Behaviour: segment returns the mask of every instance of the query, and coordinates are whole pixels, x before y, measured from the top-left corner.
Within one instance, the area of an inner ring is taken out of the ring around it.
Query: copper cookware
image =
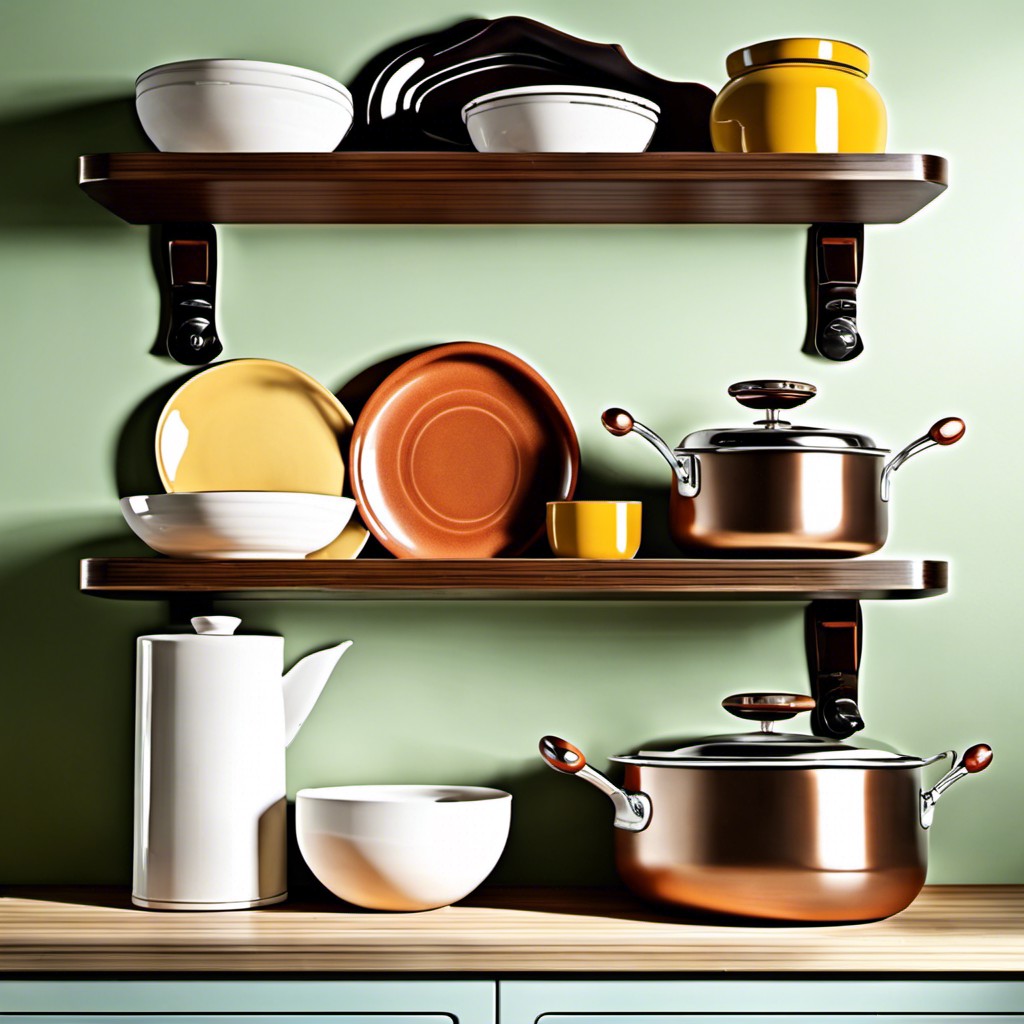
[[[577,746],[551,735],[540,740],[540,754],[553,769],[585,779],[610,797],[615,809],[615,854],[618,871],[627,885],[641,897],[698,911],[780,921],[849,922],[883,919],[905,909],[919,894],[926,878],[928,833],[936,804],[949,785],[991,763],[992,749],[979,743],[959,758],[952,750],[925,758],[858,748],[813,736],[773,733],[772,723],[815,706],[812,698],[786,694],[742,694],[722,702],[731,713],[762,722],[762,732],[706,738],[670,749],[647,749],[610,759],[625,766],[624,786],[620,788],[591,766]],[[929,789],[922,788],[922,769],[947,757],[953,762],[948,772]]]
[[[966,427],[960,418],[944,418],[892,458],[869,437],[853,432],[794,426],[780,418],[780,411],[796,408],[814,396],[817,388],[801,382],[760,380],[736,383],[728,393],[746,407],[766,412],[752,427],[702,430],[688,434],[674,451],[663,439],[622,409],[607,409],[602,415],[603,426],[615,437],[637,432],[663,456],[674,472],[670,503],[670,528],[674,542],[688,556],[793,557],[823,556],[848,557],[869,554],[884,546],[888,530],[888,509],[892,474],[909,458],[932,446],[953,444],[963,436]]]

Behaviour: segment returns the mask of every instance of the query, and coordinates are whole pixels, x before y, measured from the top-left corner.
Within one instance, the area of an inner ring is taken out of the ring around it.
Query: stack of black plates
[[[584,41],[524,17],[508,17],[495,20],[469,19],[444,30],[401,42],[376,55],[360,72],[351,86],[356,109],[354,126],[343,147],[352,150],[434,150],[473,149],[460,111],[474,98],[503,89],[549,85],[581,85],[613,89],[641,96],[659,105],[661,114],[649,151],[712,151],[708,124],[715,93],[701,84],[663,80],[633,65],[619,46]]]

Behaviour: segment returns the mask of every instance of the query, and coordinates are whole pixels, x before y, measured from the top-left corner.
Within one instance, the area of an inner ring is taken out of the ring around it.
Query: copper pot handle
[[[931,789],[921,792],[920,815],[922,828],[930,829],[933,819],[935,805],[947,789],[967,775],[981,772],[989,766],[993,758],[993,751],[989,745],[982,743],[971,747],[958,759],[954,752],[950,752],[954,763],[950,769]]]
[[[542,758],[549,766],[560,773],[578,776],[593,785],[611,799],[615,809],[614,826],[627,831],[638,832],[646,828],[651,819],[651,803],[646,794],[628,792],[615,785],[603,774],[589,765],[580,749],[570,742],[555,736],[543,736],[539,743],[539,750]]]
[[[609,433],[617,437],[625,436],[631,432],[636,433],[648,442],[662,456],[672,469],[676,480],[676,486],[680,496],[690,498],[696,497],[700,489],[700,463],[696,455],[691,454],[677,455],[657,433],[634,419],[629,412],[620,408],[614,407],[605,410],[601,415],[601,423]]]
[[[886,463],[882,471],[880,496],[883,502],[888,502],[891,491],[891,477],[908,459],[933,446],[937,445],[945,447],[954,444],[962,438],[966,431],[965,421],[957,417],[946,417],[934,423],[927,433],[911,442]]]

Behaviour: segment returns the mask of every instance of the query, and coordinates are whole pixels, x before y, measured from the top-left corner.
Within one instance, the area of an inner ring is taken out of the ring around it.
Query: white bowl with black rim
[[[646,151],[657,126],[660,110],[657,104],[640,96],[599,87],[543,85],[500,90],[477,97],[463,108],[462,115],[472,141],[477,151],[496,153],[531,152],[589,153],[625,153]]]
[[[263,61],[220,59],[183,61],[150,68],[136,80],[136,108],[146,135],[163,152],[331,152],[337,147],[351,127],[354,109],[351,95],[346,87],[329,76],[308,69]]]

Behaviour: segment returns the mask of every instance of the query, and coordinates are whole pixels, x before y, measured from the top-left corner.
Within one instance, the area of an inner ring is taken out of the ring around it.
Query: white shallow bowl
[[[300,558],[325,546],[339,536],[353,514],[355,504],[352,499],[338,496],[282,492],[187,492],[126,497],[119,502],[125,520],[136,535],[157,552],[174,557],[211,559]]]
[[[136,82],[136,106],[143,129],[157,148],[165,152],[329,152],[335,149],[351,127],[353,115],[352,96],[341,83],[311,70],[266,62],[234,60],[208,60],[163,65],[143,73]]]
[[[463,108],[462,115],[475,148],[481,152],[643,152],[651,141],[660,113],[657,105],[641,97],[612,90],[578,86],[533,86],[490,93],[474,99]]]
[[[506,845],[510,824],[512,795],[496,789],[464,786],[384,785],[301,789],[296,796],[296,826],[299,849],[312,872],[333,894],[350,903],[373,910],[418,911],[442,907],[462,899],[480,885],[492,871]]]

